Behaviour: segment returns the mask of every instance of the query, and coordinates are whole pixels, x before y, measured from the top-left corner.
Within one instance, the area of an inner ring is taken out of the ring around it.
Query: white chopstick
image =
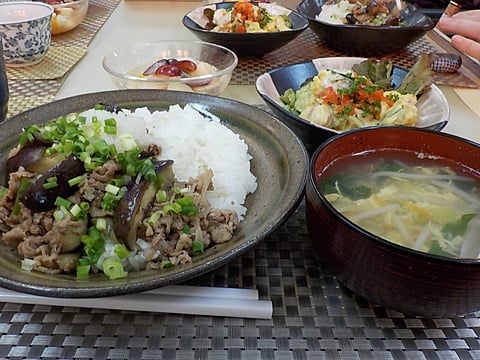
[[[254,289],[229,288],[217,287],[187,286],[189,285],[170,285],[145,292],[143,293],[169,295],[189,296],[204,297],[209,297],[229,299],[229,298],[236,299],[242,299],[259,300],[258,290]]]
[[[258,294],[257,290],[210,287],[202,287],[178,285],[171,285],[166,287],[141,293],[110,297],[94,298],[69,298],[47,297],[18,292],[12,290],[0,288],[0,302],[7,302],[40,305],[76,307],[108,309],[168,313],[214,316],[265,319],[272,318],[273,306],[270,300],[258,300]]]

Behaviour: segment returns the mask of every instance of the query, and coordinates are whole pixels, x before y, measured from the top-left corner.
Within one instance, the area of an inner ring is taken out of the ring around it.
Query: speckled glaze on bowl
[[[382,26],[348,25],[330,24],[316,19],[316,17],[321,11],[321,9],[326,0],[302,0],[297,7],[297,11],[308,19],[310,27],[325,44],[333,49],[349,55],[367,57],[385,55],[403,49],[432,29],[435,25],[431,18],[420,11],[413,5],[409,3],[403,11],[403,15],[401,19],[405,24],[401,26]]]
[[[319,58],[300,63],[292,64],[273,69],[259,76],[256,81],[256,90],[277,117],[294,131],[302,140],[310,153],[311,153],[326,140],[341,132],[325,127],[316,125],[286,110],[280,97],[289,87],[297,91],[306,80],[318,74],[321,69],[348,69],[366,59],[365,58],[355,57],[333,57],[331,58]],[[440,132],[446,125],[450,117],[450,110],[447,99],[436,85],[432,85],[431,89],[420,97],[417,105],[419,117],[418,127],[426,127]],[[408,70],[398,67],[394,67],[392,82],[393,87],[399,86]]]
[[[214,10],[222,8],[229,9],[233,7],[236,2],[221,2],[199,7],[186,14],[182,20],[183,25],[201,40],[225,46],[235,52],[239,57],[260,57],[284,46],[294,39],[307,29],[309,24],[306,18],[294,11],[276,4],[252,2],[254,5],[261,6],[273,7],[289,13],[289,17],[293,25],[293,29],[285,31],[276,32],[254,33],[231,33],[210,31],[203,28],[207,20],[205,16],[202,23],[202,15],[205,8],[209,8]]]
[[[22,271],[16,251],[0,242],[0,286],[14,290],[45,296],[68,297],[88,297],[111,296],[144,291],[194,278],[225,264],[257,245],[266,236],[275,230],[292,214],[303,197],[308,164],[308,156],[300,140],[284,125],[274,117],[257,108],[235,101],[202,94],[173,91],[149,90],[119,90],[105,92],[86,94],[49,103],[10,118],[0,125],[1,162],[4,165],[8,150],[15,146],[22,128],[32,124],[41,124],[53,118],[90,108],[99,102],[118,105],[128,108],[148,106],[151,110],[166,109],[170,104],[190,105],[206,116],[218,117],[227,126],[242,137],[249,147],[249,152],[252,156],[252,171],[257,178],[258,187],[255,193],[249,195],[246,201],[247,213],[232,241],[210,248],[190,264],[171,268],[165,271],[151,271],[131,272],[126,279],[108,280],[104,275],[92,276],[85,280],[77,280],[74,275],[52,275]],[[2,167],[2,180],[5,176],[5,166]]]
[[[0,3],[0,33],[3,43],[3,53],[6,66],[13,67],[22,67],[37,64],[43,60],[50,46],[51,38],[51,23],[53,11],[53,7],[47,4],[36,2],[21,2],[8,2]]]
[[[319,258],[345,286],[362,296],[389,309],[393,309],[412,315],[420,315],[432,317],[444,317],[470,313],[480,309],[480,260],[456,259],[432,255],[409,249],[384,240],[360,228],[336,211],[321,193],[316,185],[327,167],[340,157],[348,157],[355,153],[381,149],[421,152],[449,160],[449,164],[458,170],[462,168],[480,179],[480,145],[452,135],[425,130],[401,127],[378,127],[351,131],[330,139],[317,149],[310,161],[306,190],[306,215],[307,225],[313,245]]]

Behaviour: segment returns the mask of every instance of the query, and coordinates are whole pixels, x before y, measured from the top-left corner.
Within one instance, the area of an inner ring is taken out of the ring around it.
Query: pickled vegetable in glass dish
[[[213,73],[218,70],[212,65],[202,61],[197,61],[187,58],[175,59],[177,58],[171,58],[167,59],[161,59],[157,61],[145,68],[145,66],[141,66],[132,71],[132,75],[144,77],[161,77],[170,78],[179,77],[186,78],[207,75]],[[140,75],[137,73],[140,72]]]
[[[84,19],[87,13],[89,5],[89,0],[44,0],[42,1],[53,6],[54,8],[54,12],[52,18],[52,33],[53,35],[65,33],[77,27]]]

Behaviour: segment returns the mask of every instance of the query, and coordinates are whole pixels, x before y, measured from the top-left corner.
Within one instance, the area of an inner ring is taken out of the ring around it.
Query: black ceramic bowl
[[[256,79],[256,88],[258,93],[278,118],[292,129],[302,140],[307,148],[311,153],[327,139],[339,133],[335,130],[314,124],[288,111],[280,99],[280,95],[290,88],[298,90],[306,80],[316,75],[323,69],[348,69],[366,59],[355,57],[345,57],[335,58],[321,58],[289,65],[270,70]],[[433,84],[431,89],[420,97],[417,105],[419,117],[418,127],[426,127],[439,131],[445,127],[450,117],[449,105],[441,90]],[[395,66],[392,78],[393,87],[398,86],[406,74],[408,70]]]
[[[325,172],[339,158],[348,158],[351,162],[354,154],[366,154],[380,150],[394,150],[402,160],[416,158],[419,153],[425,155],[422,161],[445,164],[446,161],[455,170],[469,173],[479,180],[480,149],[479,145],[449,134],[412,128],[398,127],[377,127],[351,131],[332,138],[317,149],[310,161],[306,190],[306,220],[311,239],[319,258],[345,286],[362,296],[389,309],[400,311],[410,315],[437,316],[445,317],[473,312],[480,309],[480,259],[459,259],[435,255],[410,249],[382,239],[363,229],[338,212],[320,191],[318,181],[325,177]]]
[[[224,46],[235,52],[237,56],[248,57],[259,57],[269,52],[279,49],[294,39],[299,35],[307,28],[309,24],[306,18],[294,11],[276,4],[251,2],[257,6],[265,6],[271,13],[280,14],[287,14],[293,25],[291,30],[275,32],[253,33],[238,33],[216,32],[208,30],[204,27],[208,20],[202,13],[207,8],[214,10],[222,8],[229,9],[233,7],[236,2],[222,2],[199,7],[186,14],[182,21],[184,26],[197,36],[200,40]]]
[[[377,26],[355,25],[331,24],[316,19],[316,17],[322,10],[322,6],[326,0],[302,0],[297,7],[297,11],[308,19],[310,27],[325,44],[333,49],[349,55],[361,56],[365,57],[385,55],[405,48],[410,44],[421,37],[429,30],[433,29],[434,23],[429,16],[426,15],[411,4],[407,4],[401,19],[405,24],[401,26]]]

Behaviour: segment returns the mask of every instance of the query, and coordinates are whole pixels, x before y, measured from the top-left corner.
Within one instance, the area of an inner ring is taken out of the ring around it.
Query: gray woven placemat
[[[38,305],[0,304],[0,359],[164,359],[173,360],[196,359],[296,359],[300,360],[315,359],[480,359],[480,313],[455,318],[433,319],[409,316],[372,304],[341,286],[313,254],[304,218],[303,202],[290,219],[254,249],[225,266],[188,282],[191,285],[257,288],[262,299],[270,299],[273,303],[273,316],[271,320],[262,320],[133,312]]]
[[[317,36],[312,30],[308,28],[293,41],[279,49],[263,56],[259,58],[240,58],[232,77],[231,83],[239,85],[251,84],[255,84],[257,77],[270,70],[281,66],[323,57],[329,57],[348,56],[326,46]],[[411,44],[405,49],[393,53],[387,54],[382,57],[391,59],[395,65],[410,69],[418,60],[420,53],[425,53],[446,52],[426,36],[424,36]],[[477,82],[473,81],[462,69],[454,74],[434,73],[434,82],[438,85],[445,85],[470,88],[478,88]]]
[[[71,68],[78,62],[85,52],[92,39],[118,5],[121,0],[90,0],[87,15],[80,25],[72,30],[63,34],[52,36],[52,56],[55,55],[52,62],[52,66],[57,66],[61,73],[51,75],[52,69],[47,66],[43,68],[43,64],[29,68],[21,68],[13,70],[7,70],[7,74],[10,96],[8,111],[8,116],[12,116],[20,112],[51,101],[57,92]],[[70,56],[63,55],[70,50]],[[54,49],[61,49],[55,53]]]

